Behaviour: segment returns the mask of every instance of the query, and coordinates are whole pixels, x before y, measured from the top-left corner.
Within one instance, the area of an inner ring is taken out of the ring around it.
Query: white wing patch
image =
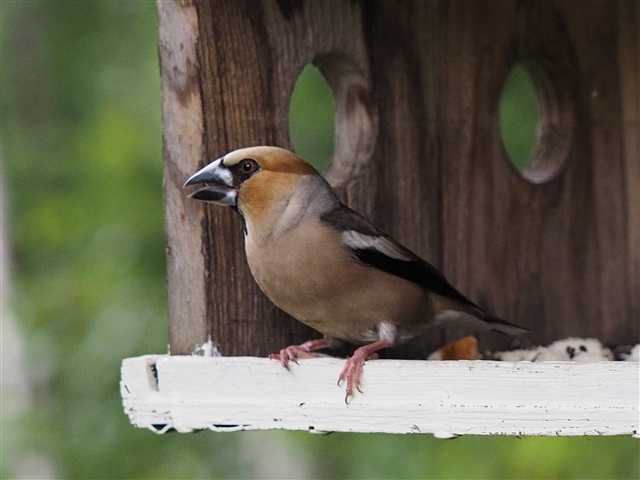
[[[351,248],[356,249],[372,249],[384,254],[391,258],[404,261],[412,261],[416,259],[413,256],[402,249],[386,238],[381,236],[376,236],[366,235],[353,230],[347,230],[342,232],[342,239],[345,244]]]

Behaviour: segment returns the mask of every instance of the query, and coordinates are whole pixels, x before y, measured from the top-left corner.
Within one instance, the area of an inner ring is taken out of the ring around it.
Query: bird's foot
[[[345,380],[346,386],[345,404],[348,403],[349,397],[353,396],[354,388],[361,393],[363,393],[360,388],[361,382],[360,383],[363,366],[366,361],[380,358],[376,352],[381,349],[389,347],[390,343],[386,340],[380,340],[371,344],[358,348],[354,353],[352,357],[347,360],[338,380],[338,386]]]
[[[293,362],[297,364],[297,358],[315,358],[321,356],[301,348],[297,345],[293,345],[283,349],[278,353],[270,354],[269,357],[270,359],[279,360],[283,367],[289,368],[289,361]]]
[[[325,339],[319,339],[317,340],[311,340],[299,345],[292,345],[285,348],[274,354],[270,354],[268,358],[272,359],[279,360],[283,367],[289,369],[289,362],[291,361],[297,364],[297,358],[316,358],[321,356],[318,354],[312,353],[313,351],[329,347],[329,341]]]
[[[357,355],[358,351],[356,351],[352,357],[347,360],[338,380],[338,386],[341,382],[346,381],[346,388],[345,403],[348,403],[349,397],[353,395],[354,387],[361,393],[360,384],[360,380],[364,363],[366,359],[365,356]]]

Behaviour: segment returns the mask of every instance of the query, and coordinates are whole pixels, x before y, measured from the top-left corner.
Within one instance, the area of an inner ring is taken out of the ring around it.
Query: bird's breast
[[[318,220],[308,220],[276,238],[272,238],[258,242],[249,230],[245,243],[247,258],[252,274],[262,290],[275,304],[295,318],[326,335],[358,343],[371,342],[372,332],[380,322],[387,322],[398,326],[400,331],[418,329],[430,320],[430,300],[427,292],[420,287],[403,279],[358,262],[341,242],[340,232],[325,226]]]

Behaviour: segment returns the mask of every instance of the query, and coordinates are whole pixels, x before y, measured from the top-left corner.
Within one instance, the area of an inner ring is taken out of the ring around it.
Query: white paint
[[[202,345],[196,348],[194,355],[206,357],[219,357],[223,355],[220,352],[210,336],[209,336],[208,340]],[[168,347],[170,348],[170,344]]]
[[[357,393],[347,406],[344,401],[344,389],[335,385],[345,360],[330,358],[302,359],[287,370],[276,361],[253,357],[198,357],[151,355],[123,360],[121,390],[125,411],[134,425],[162,433],[172,428],[180,432],[208,429],[222,431],[279,429],[321,431],[408,433],[430,433],[443,438],[464,434],[485,435],[630,435],[639,436],[639,364],[631,362],[605,362],[593,364],[581,364],[569,362],[520,363],[485,361],[415,361],[379,360],[367,362],[364,367],[361,393]],[[152,371],[153,365],[157,372],[157,383]]]

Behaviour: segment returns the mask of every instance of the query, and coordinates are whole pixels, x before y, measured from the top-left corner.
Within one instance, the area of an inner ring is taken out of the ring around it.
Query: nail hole
[[[336,117],[333,93],[322,73],[313,65],[307,64],[301,72],[295,84],[290,103],[289,114],[289,136],[295,152],[315,167],[320,172],[325,171],[329,164],[334,151],[335,127]]]
[[[535,87],[531,77],[525,68],[517,63],[512,69],[507,78],[502,91],[499,108],[500,133],[503,145],[510,163],[520,174],[531,164],[533,153],[540,127],[539,107]]]

